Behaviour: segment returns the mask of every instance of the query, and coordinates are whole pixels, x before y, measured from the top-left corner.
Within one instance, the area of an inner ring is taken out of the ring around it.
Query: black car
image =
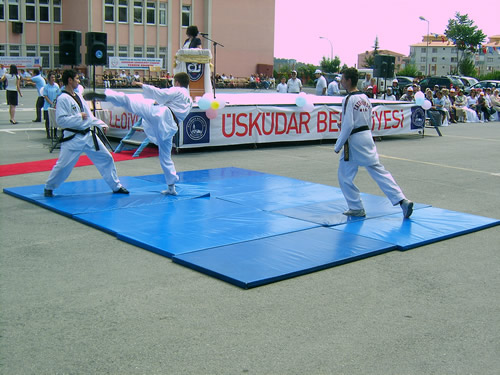
[[[469,87],[464,90],[466,94],[469,94],[471,89],[475,89],[479,88],[482,89],[490,87],[492,92],[493,92],[495,88],[496,88],[500,89],[500,81],[498,80],[485,80],[477,83]]]
[[[454,77],[448,76],[434,76],[432,77],[424,78],[419,84],[423,93],[429,87],[432,91],[437,84],[440,88],[445,88],[449,89],[452,87],[464,89],[464,83],[459,79]]]

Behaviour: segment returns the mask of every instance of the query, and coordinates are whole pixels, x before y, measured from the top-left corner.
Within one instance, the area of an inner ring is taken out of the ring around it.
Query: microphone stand
[[[213,43],[214,49],[214,68],[212,74],[213,86],[214,100],[216,96],[216,80],[215,78],[216,74],[216,53],[217,45],[221,45],[219,46],[224,47],[222,44],[211,39],[207,36],[209,34],[201,33],[202,37]]]

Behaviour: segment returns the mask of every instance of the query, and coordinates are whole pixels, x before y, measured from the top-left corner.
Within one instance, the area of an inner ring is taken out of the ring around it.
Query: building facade
[[[406,65],[409,59],[408,56],[393,51],[387,50],[378,50],[378,54],[383,55],[389,55],[395,57],[395,65],[394,69],[396,73],[403,69]],[[373,51],[365,51],[364,53],[358,54],[357,65],[359,69],[365,67],[367,58],[373,55]]]
[[[457,50],[456,46],[443,35],[432,34],[428,36],[424,36],[422,42],[410,45],[410,62],[416,66],[424,75],[439,76],[453,74],[457,69],[457,65],[462,52]],[[479,74],[483,74],[495,71],[500,70],[500,35],[496,35],[489,38],[488,43],[482,45],[479,51],[474,54],[474,61]]]
[[[42,56],[44,69],[59,68],[59,31],[66,30],[82,31],[82,63],[81,67],[85,67],[85,32],[107,32],[107,50],[108,56],[152,58],[161,58],[164,62],[163,69],[173,72],[175,54],[182,46],[186,37],[185,33],[188,26],[197,25],[200,31],[208,34],[209,38],[218,43],[216,67],[217,73],[229,75],[246,77],[255,72],[258,64],[273,64],[274,50],[274,27],[275,7],[274,0],[59,0],[0,0],[0,56]],[[202,37],[203,48],[213,49],[214,42]]]

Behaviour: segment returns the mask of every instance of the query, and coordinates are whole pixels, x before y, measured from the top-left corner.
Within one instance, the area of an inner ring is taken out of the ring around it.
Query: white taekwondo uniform
[[[357,92],[349,97],[350,98],[345,106],[346,97],[344,97],[342,104],[343,111],[342,115],[341,130],[338,138],[335,144],[335,152],[339,152],[344,146],[344,151],[340,159],[338,171],[339,184],[348,205],[349,209],[354,210],[364,209],[361,199],[359,190],[354,183],[354,179],[360,166],[365,167],[368,172],[391,202],[394,205],[398,204],[401,200],[406,199],[401,189],[390,174],[379,161],[377,150],[370,130],[361,131],[351,135],[352,131],[363,126],[368,126],[371,130],[372,120],[372,106],[367,96],[361,92]],[[345,156],[345,145],[348,140],[349,147],[349,161],[344,160]]]
[[[178,87],[174,87],[167,89],[159,89],[153,86],[143,84],[143,94],[126,94],[114,91],[109,89],[105,90],[106,100],[131,112],[136,114],[142,118],[142,126],[149,140],[158,146],[159,150],[159,158],[162,169],[165,175],[167,185],[175,184],[179,179],[176,173],[176,169],[171,157],[172,141],[173,136],[177,133],[178,127],[173,115],[174,113],[179,123],[186,118],[192,107],[193,103],[188,91],[186,88]],[[160,105],[152,105],[155,101]]]
[[[70,136],[75,135],[72,139],[61,143],[61,151],[57,162],[51,172],[44,188],[48,190],[53,190],[60,186],[68,177],[83,151],[84,151],[96,167],[105,181],[113,191],[118,190],[121,186],[117,173],[113,158],[100,139],[95,137],[99,150],[96,151],[91,130],[83,134],[75,133],[67,130],[62,133],[65,138]],[[87,103],[79,93],[75,92],[79,99],[83,107],[83,111],[80,108],[76,100],[71,97],[68,93],[64,92],[57,98],[56,109],[56,122],[59,127],[65,129],[74,129],[80,131],[85,131],[93,126],[103,128],[108,127],[104,122],[94,117]],[[86,113],[88,117],[84,120],[82,119],[81,112]]]

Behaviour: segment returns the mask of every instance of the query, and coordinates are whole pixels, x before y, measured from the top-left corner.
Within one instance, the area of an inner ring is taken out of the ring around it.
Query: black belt
[[[87,133],[92,132],[92,137],[94,145],[95,151],[99,151],[100,148],[97,139],[98,137],[103,143],[103,144],[107,145],[113,150],[107,138],[101,129],[101,128],[97,127],[91,128],[87,128],[83,130],[79,130],[70,128],[64,128],[60,138],[59,137],[58,143],[62,143],[70,140],[74,138],[78,134],[82,135],[86,135]],[[63,137],[64,131],[68,131],[73,133],[75,133],[67,137]]]
[[[350,136],[357,133],[370,130],[370,129],[367,125],[356,128],[355,128],[351,131]],[[349,161],[349,145],[348,140],[347,140],[344,145],[344,161]]]

